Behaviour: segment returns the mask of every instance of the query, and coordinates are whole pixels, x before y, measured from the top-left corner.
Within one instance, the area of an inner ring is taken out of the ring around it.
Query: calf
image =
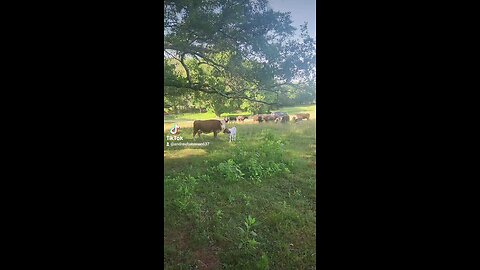
[[[226,121],[224,120],[195,120],[193,124],[193,138],[195,138],[195,136],[198,132],[198,136],[199,138],[201,133],[209,133],[213,132],[214,134],[214,138],[217,138],[217,134],[222,131],[225,130],[226,125]]]
[[[224,133],[228,133],[229,135],[229,142],[236,141],[236,136],[237,132],[236,127],[232,127],[234,128],[226,129],[225,128]]]

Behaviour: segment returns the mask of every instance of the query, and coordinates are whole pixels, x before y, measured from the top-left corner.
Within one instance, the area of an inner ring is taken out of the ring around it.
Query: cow
[[[298,113],[300,114],[296,114],[293,118],[294,121],[297,122],[302,120],[305,119],[309,120],[310,116],[310,114],[308,113]]]
[[[273,115],[269,114],[264,114],[263,113],[262,118],[265,122],[272,121],[273,121],[277,118]]]
[[[262,122],[263,120],[262,115],[254,115],[252,118],[253,121]]]
[[[248,117],[246,116],[237,116],[236,120],[240,122],[242,122],[246,119],[248,119]]]
[[[237,121],[237,117],[233,116],[231,116],[227,118],[229,120],[227,122],[233,121]]]
[[[283,112],[276,112],[271,114],[274,116],[274,120],[276,123],[280,122],[285,123],[289,121],[290,119],[290,118],[288,114]]]
[[[290,119],[289,115],[285,115],[283,116],[277,116],[275,119],[275,123],[281,122],[282,123],[287,123]]]
[[[224,131],[224,133],[230,134],[229,135],[229,142],[236,141],[236,136],[237,132],[236,127],[235,127],[228,129],[227,127]]]
[[[226,126],[226,121],[224,120],[195,120],[193,124],[193,138],[195,138],[195,136],[198,132],[198,136],[200,139],[200,134],[203,133],[209,133],[213,132],[214,134],[214,138],[217,138],[217,134],[225,130]]]

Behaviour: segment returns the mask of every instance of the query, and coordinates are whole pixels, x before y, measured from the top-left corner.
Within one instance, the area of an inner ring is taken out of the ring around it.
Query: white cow
[[[235,127],[228,129],[229,131],[229,142],[236,141],[236,136],[237,132],[236,127]]]

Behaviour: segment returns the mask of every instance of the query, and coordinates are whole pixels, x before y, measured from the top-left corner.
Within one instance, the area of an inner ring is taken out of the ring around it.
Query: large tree
[[[200,92],[217,95],[227,99],[238,99],[270,104],[278,104],[279,100],[278,96],[293,91],[315,79],[315,41],[308,35],[306,25],[302,25],[300,38],[294,39],[294,29],[289,13],[276,12],[269,8],[267,0],[164,0],[164,57],[165,61],[164,84],[169,91],[165,95],[173,94],[172,89],[181,92]],[[296,85],[292,88],[280,87],[285,85]]]

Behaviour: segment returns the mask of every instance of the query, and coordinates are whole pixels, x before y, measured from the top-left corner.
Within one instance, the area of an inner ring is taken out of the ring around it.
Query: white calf
[[[231,128],[229,129],[230,133],[229,138],[229,142],[236,141],[236,127]]]

